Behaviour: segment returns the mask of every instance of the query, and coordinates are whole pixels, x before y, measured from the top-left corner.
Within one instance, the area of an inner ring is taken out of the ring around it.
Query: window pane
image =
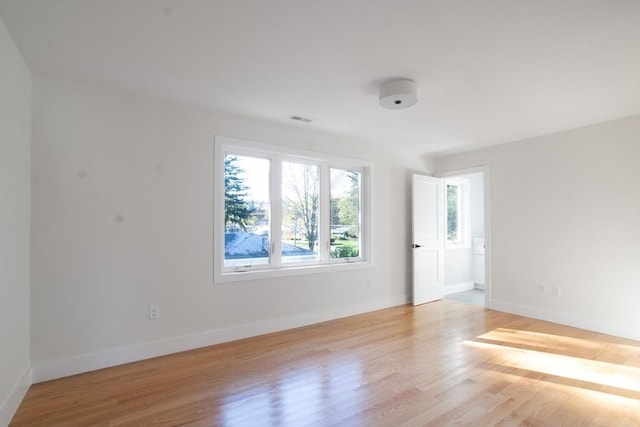
[[[224,159],[225,171],[225,243],[224,267],[263,265],[268,264],[270,257],[270,239],[269,235],[270,225],[269,186],[270,160],[264,159],[226,154]]]
[[[283,263],[315,261],[319,259],[318,242],[319,210],[319,166],[301,163],[286,162],[282,161],[282,259]]]
[[[458,241],[459,237],[459,187],[456,185],[447,185],[447,239],[454,242]]]
[[[361,218],[361,173],[342,169],[330,168],[330,208],[331,246],[330,257],[335,258],[350,258],[361,257],[361,241],[360,236]]]

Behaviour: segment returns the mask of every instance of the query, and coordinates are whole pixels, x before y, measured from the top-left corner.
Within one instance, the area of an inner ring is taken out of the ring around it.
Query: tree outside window
[[[330,168],[330,176],[331,248],[330,257],[335,258],[353,258],[360,256],[360,205],[361,197],[360,186],[361,176],[359,172],[335,168]]]
[[[282,208],[283,216],[282,229],[283,235],[288,236],[293,242],[285,240],[297,247],[301,245],[316,255],[311,259],[318,259],[317,246],[319,233],[320,171],[317,165],[283,161],[282,166]],[[283,247],[283,261],[287,262],[298,260],[298,254],[285,255]]]
[[[235,225],[244,231],[249,223],[253,214],[255,213],[256,209],[251,207],[247,195],[248,186],[245,183],[245,177],[242,175],[246,172],[239,164],[239,157],[226,155],[224,160],[225,172],[225,221],[226,227],[231,227]]]

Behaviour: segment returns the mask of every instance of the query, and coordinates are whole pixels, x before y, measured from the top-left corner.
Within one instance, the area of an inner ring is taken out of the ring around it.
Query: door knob
[[[411,247],[414,248],[418,248],[423,247],[423,245],[417,244],[412,244]]]

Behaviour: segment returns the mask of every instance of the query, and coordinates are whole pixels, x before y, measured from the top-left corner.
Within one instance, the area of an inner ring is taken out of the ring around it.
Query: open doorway
[[[444,256],[444,290],[445,298],[485,307],[485,292],[486,285],[485,262],[485,173],[480,170],[444,176],[445,205],[446,211],[446,236]]]

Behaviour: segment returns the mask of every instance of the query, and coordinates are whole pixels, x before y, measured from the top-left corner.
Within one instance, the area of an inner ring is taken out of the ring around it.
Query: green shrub
[[[358,248],[349,246],[338,246],[333,250],[332,254],[331,254],[333,258],[348,258],[346,257],[354,258],[359,256],[359,252]]]

